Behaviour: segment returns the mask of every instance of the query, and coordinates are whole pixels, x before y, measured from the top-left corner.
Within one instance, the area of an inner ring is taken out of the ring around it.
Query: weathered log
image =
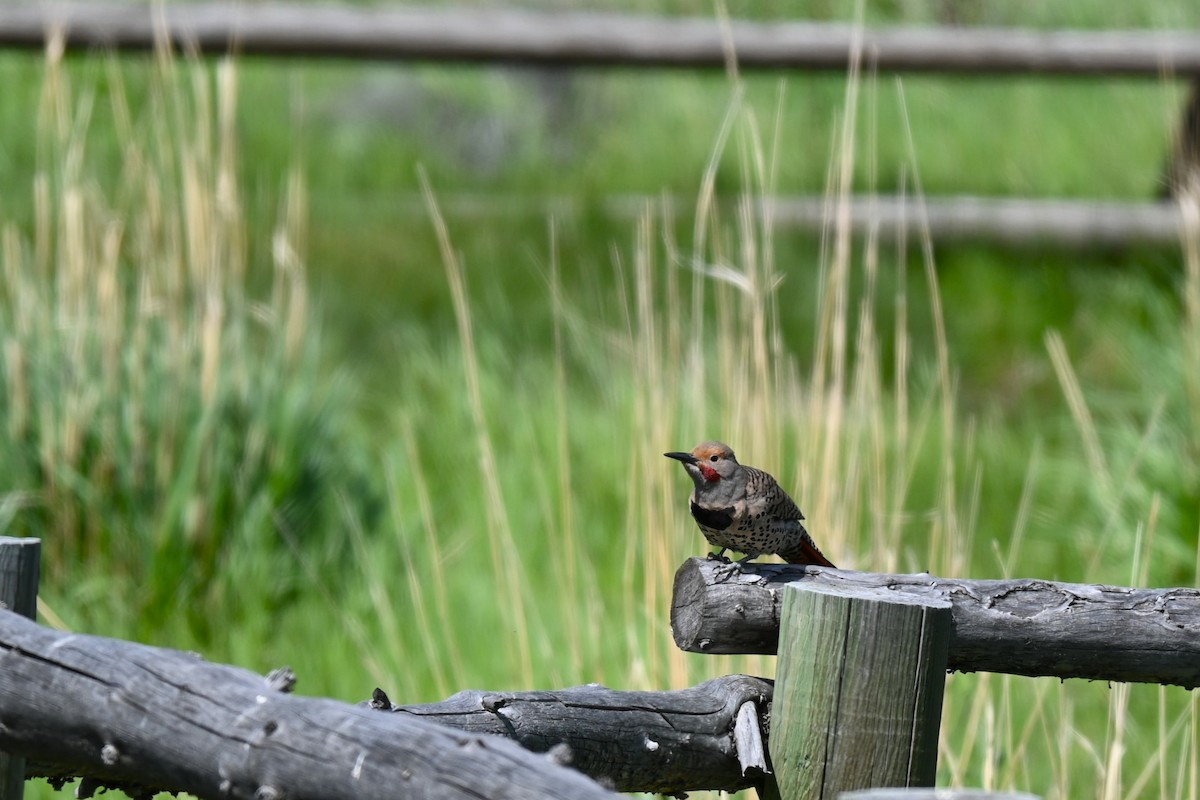
[[[462,691],[441,702],[419,705],[393,705],[378,689],[371,706],[471,732],[508,736],[529,750],[544,752],[565,744],[573,767],[621,791],[666,794],[704,790],[734,791],[758,785],[768,769],[762,738],[772,693],[771,681],[733,674],[678,691],[617,691],[595,684],[554,691],[498,692]],[[734,739],[745,740],[740,748]]]
[[[1024,675],[1167,684],[1193,688],[1200,686],[1200,590],[1188,588],[1145,589],[1032,580],[954,580],[925,574],[905,575],[865,573],[779,564],[747,564],[739,571],[715,561],[692,558],[676,572],[671,617],[675,642],[683,650],[710,653],[776,653],[778,646],[782,586],[796,580],[832,588],[876,588],[948,599],[953,603],[949,669],[962,672],[984,671]]]
[[[193,654],[104,638],[51,631],[8,611],[0,612],[0,749],[66,768],[87,777],[89,791],[96,783],[137,784],[154,790],[187,791],[204,798],[347,798],[404,797],[486,798],[615,797],[582,774],[503,739],[457,731],[421,719],[380,713],[327,699],[294,697],[274,690],[263,677],[238,668],[209,663]]]
[[[731,21],[726,24],[712,18],[664,18],[611,14],[547,12],[512,9],[427,9],[271,3],[244,4],[223,2],[156,5],[124,2],[55,2],[0,6],[0,45],[42,48],[47,28],[65,27],[67,47],[153,48],[158,35],[155,16],[161,14],[163,30],[172,41],[212,53],[236,52],[308,57],[375,58],[521,62],[548,65],[635,65],[724,68],[732,50],[742,68],[797,68],[845,71],[856,51],[873,69],[981,73],[1121,74],[1151,77],[1200,72],[1200,37],[1192,31],[1052,31],[950,27],[857,29],[851,24]]]

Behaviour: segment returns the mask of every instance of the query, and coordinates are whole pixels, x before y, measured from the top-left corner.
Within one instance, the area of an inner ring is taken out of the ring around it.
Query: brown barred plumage
[[[744,562],[763,554],[777,554],[789,563],[835,566],[817,547],[802,523],[804,517],[797,505],[770,474],[758,469],[739,464],[732,450],[722,442],[708,441],[699,445],[689,453],[673,452],[664,454],[681,462],[694,483],[690,506],[692,515],[708,541],[720,550],[714,555],[721,557],[727,549],[745,554]]]

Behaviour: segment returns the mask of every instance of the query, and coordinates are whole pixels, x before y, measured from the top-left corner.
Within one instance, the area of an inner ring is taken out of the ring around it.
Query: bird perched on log
[[[716,441],[705,441],[689,452],[667,452],[664,456],[680,461],[695,484],[690,500],[690,512],[710,544],[721,549],[709,558],[723,558],[726,549],[746,554],[739,562],[744,563],[762,554],[777,554],[789,563],[835,567],[817,547],[801,522],[804,517],[797,505],[770,474],[758,469],[740,464],[730,446]]]

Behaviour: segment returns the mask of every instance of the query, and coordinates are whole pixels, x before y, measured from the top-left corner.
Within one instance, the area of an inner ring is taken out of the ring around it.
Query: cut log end
[[[706,585],[698,566],[699,559],[694,558],[686,560],[675,573],[672,605],[670,613],[670,620],[673,636],[678,647],[685,651],[693,651],[701,650],[698,635],[702,625],[703,611],[706,598]]]
[[[677,646],[684,651],[712,654],[776,654],[779,640],[779,606],[776,593],[782,586],[807,574],[832,571],[822,567],[773,563],[747,563],[731,569],[731,565],[694,556],[683,563],[675,574],[671,615],[672,633]]]

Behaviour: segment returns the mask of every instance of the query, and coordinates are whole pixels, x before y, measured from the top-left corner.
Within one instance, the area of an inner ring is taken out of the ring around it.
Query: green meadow
[[[667,625],[672,575],[682,560],[707,550],[686,509],[687,478],[663,453],[719,437],[792,491],[820,547],[844,568],[1152,586],[1196,586],[1200,529],[1200,245],[1073,250],[970,245],[793,231],[752,213],[754,197],[775,194],[905,193],[918,214],[922,194],[1144,199],[1156,197],[1187,90],[1183,81],[579,70],[557,73],[514,68],[138,56],[0,53],[0,101],[0,534],[43,538],[42,624],[188,650],[257,671],[292,665],[300,693],[358,702],[379,685],[397,702],[434,701],[461,689],[551,688],[597,681],[616,688],[680,688],[726,672],[772,675],[773,658],[680,654]],[[1200,711],[1182,689],[976,674],[948,678],[938,785],[1018,789],[1050,798],[1196,798],[1200,789]],[[1200,17],[1187,3],[1009,5],[888,3],[867,11],[867,21],[1102,27],[1196,27]],[[832,4],[766,4],[759,16],[837,17]],[[631,10],[712,13],[685,2]],[[617,213],[611,197],[644,197]],[[59,796],[37,781],[29,796]]]

